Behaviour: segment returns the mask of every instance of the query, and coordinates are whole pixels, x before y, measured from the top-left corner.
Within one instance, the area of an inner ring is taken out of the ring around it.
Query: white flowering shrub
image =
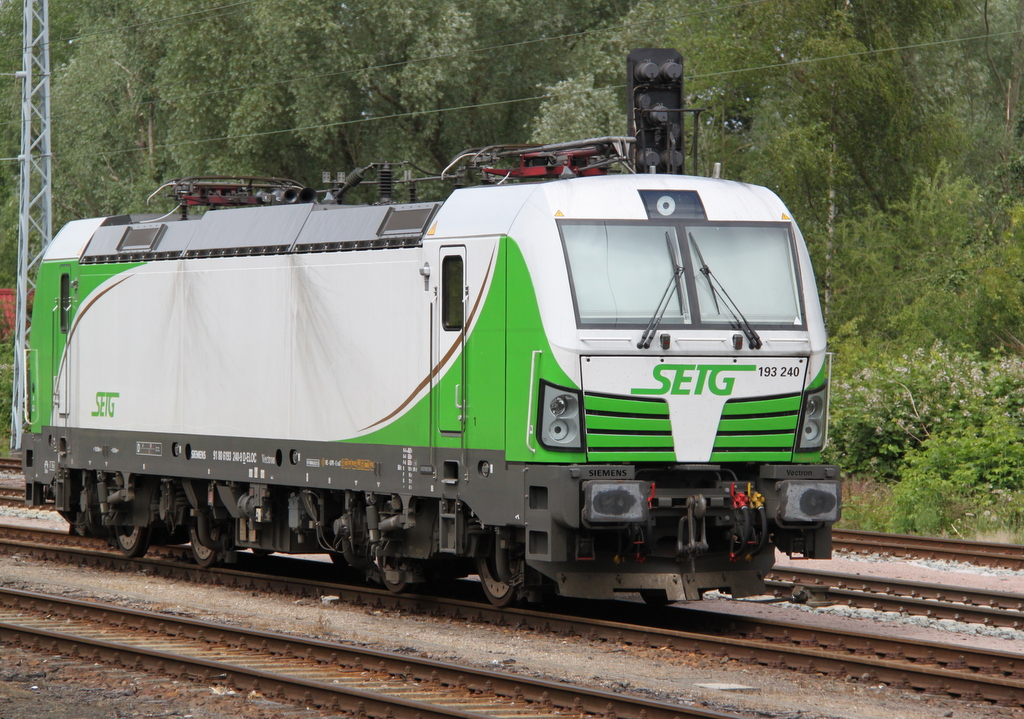
[[[833,383],[829,458],[850,474],[892,484],[885,519],[889,531],[935,534],[961,531],[957,527],[987,522],[1013,528],[1024,520],[1024,511],[1016,511],[1024,483],[1024,358],[1003,355],[985,361],[972,354],[952,351],[937,343],[932,349],[915,351],[895,358],[884,358]]]

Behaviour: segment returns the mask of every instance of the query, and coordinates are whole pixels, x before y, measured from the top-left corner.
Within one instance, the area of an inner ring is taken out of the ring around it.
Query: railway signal
[[[634,166],[637,172],[649,172],[683,174],[685,158],[683,124],[684,103],[683,86],[683,58],[677,50],[648,48],[631,50],[627,58],[627,100],[629,133],[635,140]]]

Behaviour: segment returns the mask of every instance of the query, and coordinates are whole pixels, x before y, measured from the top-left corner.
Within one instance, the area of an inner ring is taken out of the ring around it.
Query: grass
[[[1022,497],[1005,496],[996,504],[973,511],[964,512],[938,535],[958,539],[1011,544],[1024,544],[1024,525],[1020,511],[1015,511]],[[863,477],[846,477],[843,483],[843,503],[842,518],[835,528],[842,529],[884,532],[891,531],[894,509],[892,505],[892,485]]]

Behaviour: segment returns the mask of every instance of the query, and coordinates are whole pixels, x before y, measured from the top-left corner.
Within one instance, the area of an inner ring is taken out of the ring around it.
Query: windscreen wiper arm
[[[694,249],[701,265],[700,271],[705,277],[711,290],[717,313],[721,314],[717,297],[721,293],[723,301],[736,323],[748,340],[748,346],[752,349],[760,349],[764,344],[757,333],[721,284],[711,271],[703,258],[699,246],[692,234],[688,232],[688,238]]]
[[[672,244],[670,234],[666,232],[666,242],[668,246],[669,255],[672,261],[674,268],[673,274],[654,313],[647,324],[640,340],[637,345],[637,349],[645,349],[649,348],[656,332],[671,301],[671,296],[674,285],[680,298],[682,297],[682,291],[679,283],[685,268],[678,264],[672,251]]]

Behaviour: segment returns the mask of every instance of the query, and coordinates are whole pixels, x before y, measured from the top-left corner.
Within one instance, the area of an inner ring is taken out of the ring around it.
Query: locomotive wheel
[[[387,578],[387,569],[391,568],[400,570],[406,570],[410,569],[409,565],[404,562],[391,559],[394,563],[394,567],[389,567],[389,560],[386,558],[382,558],[378,567],[381,583],[391,592],[397,594],[403,593],[416,586],[419,583],[403,579],[396,581],[392,581]],[[402,577],[407,576],[406,572],[402,571]]]
[[[197,529],[193,525],[189,531],[191,551],[194,559],[199,566],[204,568],[208,568],[220,562],[223,556],[222,552],[208,547],[202,544],[198,536]]]
[[[495,606],[501,608],[507,607],[515,603],[518,598],[518,589],[515,583],[509,584],[500,580],[493,566],[493,558],[487,557],[477,557],[477,571],[485,596]],[[521,562],[513,562],[512,567],[514,575],[521,567]]]
[[[115,542],[119,550],[127,557],[136,558],[144,556],[149,549],[151,532],[149,527],[120,525],[114,528],[113,533]]]
[[[386,576],[382,576],[382,583],[391,593],[400,594],[406,592],[410,585],[409,581],[403,580],[396,582],[392,582],[387,579]]]
[[[90,514],[85,511],[70,512],[64,511],[57,512],[71,525],[69,531],[70,534],[80,536],[102,538],[110,535],[109,529],[93,521]]]

